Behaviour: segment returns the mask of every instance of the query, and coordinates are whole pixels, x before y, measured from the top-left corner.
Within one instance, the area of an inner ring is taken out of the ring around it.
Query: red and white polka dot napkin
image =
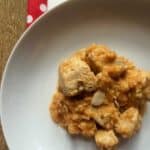
[[[37,19],[40,15],[47,11],[47,4],[48,6],[47,0],[28,0],[28,4],[27,11],[28,12],[27,19],[27,26],[31,25],[33,21]]]
[[[40,15],[44,13],[49,9],[50,9],[59,4],[66,1],[67,0],[28,0],[28,4],[27,11],[28,15],[27,16],[27,27],[31,25]]]

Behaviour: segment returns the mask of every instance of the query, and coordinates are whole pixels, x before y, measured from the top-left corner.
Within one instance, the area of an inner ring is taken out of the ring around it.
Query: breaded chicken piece
[[[118,86],[118,90],[120,93],[120,95],[118,97],[118,102],[123,104],[124,103],[122,98],[123,93],[127,94],[126,95],[126,103],[131,105],[131,104],[138,107],[138,106],[142,105],[143,102],[149,99],[149,95],[150,91],[145,89],[150,89],[150,77],[148,73],[147,72],[136,69],[132,70],[128,70],[126,75],[125,78],[117,82],[119,83],[115,84]]]
[[[141,117],[139,113],[138,109],[137,109],[133,107],[131,107],[121,114],[117,124],[115,126],[115,131],[119,134],[124,138],[129,138],[135,134],[137,132],[141,125]]]
[[[144,71],[142,71],[138,69],[130,69],[132,70],[128,70],[126,75],[124,79],[124,83],[125,81],[127,85],[128,83],[128,86],[130,89],[133,88],[131,89],[136,88],[144,88],[146,86],[147,82],[147,81],[150,77],[148,73]],[[121,79],[120,84],[122,84],[122,80]]]
[[[93,45],[88,48],[87,47],[86,53],[87,61],[89,65],[95,73],[97,73],[101,71],[102,71],[102,70],[105,64],[106,65],[108,63],[109,63],[115,60],[116,58],[116,53],[112,51],[109,51],[111,50],[107,47],[102,45],[94,45],[96,44]]]
[[[75,57],[68,59],[64,61],[64,62],[60,64],[59,69],[59,87],[66,97],[67,96],[75,96],[79,94],[84,91],[90,92],[95,90],[96,88],[96,78],[94,74],[90,69],[90,68],[85,62],[80,59],[76,57]]]
[[[97,129],[96,130],[96,125],[94,121],[82,121],[78,122],[74,121],[75,122],[70,122],[68,125],[68,129],[67,127],[68,132],[72,135],[81,135],[85,137],[94,137],[95,133]]]
[[[96,144],[102,149],[100,150],[114,150],[119,141],[113,130],[105,131],[107,130],[100,130],[96,132],[95,137]]]
[[[84,112],[91,117],[93,119],[102,127],[106,129],[111,129],[113,128],[115,124],[118,119],[119,115],[119,110],[116,108],[115,107],[113,104],[110,104],[106,105],[101,105],[100,107],[96,108],[91,107]]]

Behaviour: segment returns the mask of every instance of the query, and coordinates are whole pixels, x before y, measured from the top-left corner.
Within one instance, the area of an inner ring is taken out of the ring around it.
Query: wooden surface
[[[9,55],[14,45],[22,33],[25,29],[26,13],[27,0],[0,0],[0,81],[1,79],[3,70]],[[1,125],[0,128],[0,150],[8,150],[3,135]]]

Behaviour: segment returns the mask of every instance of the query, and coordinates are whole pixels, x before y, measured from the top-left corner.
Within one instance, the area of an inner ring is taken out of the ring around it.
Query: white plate
[[[87,46],[93,42],[105,44],[109,46],[120,54],[125,56],[134,61],[140,67],[146,69],[150,69],[150,1],[140,1],[134,0],[130,1],[124,0],[111,0],[107,1],[101,0],[72,0],[72,1],[65,3],[50,11],[30,28],[23,36],[15,48],[8,63],[3,77],[2,86],[2,98],[1,115],[3,128],[6,140],[11,150],[96,150],[96,147],[93,141],[92,142],[78,138],[72,138],[62,129],[55,124],[54,124],[49,115],[48,107],[51,100],[52,95],[55,91],[57,80],[57,66],[61,59],[65,58],[75,50]],[[148,110],[145,115],[143,125],[140,133],[131,140],[120,145],[120,150],[148,150],[150,146],[149,138],[150,140],[150,110]]]

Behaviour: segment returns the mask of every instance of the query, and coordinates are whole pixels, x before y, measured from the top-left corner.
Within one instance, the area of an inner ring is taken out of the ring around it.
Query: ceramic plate
[[[72,138],[61,128],[54,124],[50,117],[48,108],[51,100],[52,94],[55,92],[57,80],[57,71],[58,63],[64,58],[68,56],[75,50],[89,45],[92,43],[105,44],[120,54],[127,57],[135,62],[140,67],[144,69],[150,70],[150,1],[146,0],[108,0],[110,1],[104,0],[72,0],[59,5],[51,10],[37,21],[32,27],[25,32],[15,47],[7,64],[3,77],[2,84],[1,119],[5,136],[10,150],[95,150],[97,149],[94,142],[80,138]],[[119,150],[148,150],[150,146],[150,110],[147,110],[144,119],[141,131],[132,139],[120,145]]]

